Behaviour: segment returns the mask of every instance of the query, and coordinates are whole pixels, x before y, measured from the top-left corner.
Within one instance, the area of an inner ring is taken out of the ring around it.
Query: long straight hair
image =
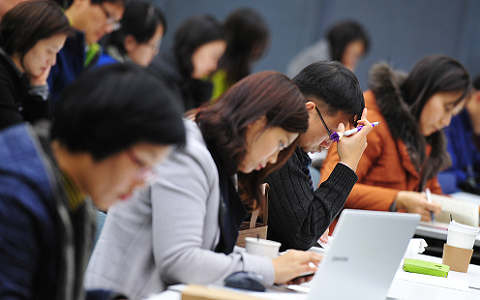
[[[306,132],[308,125],[308,113],[305,106],[305,99],[299,90],[291,80],[283,74],[272,71],[264,71],[246,77],[234,85],[223,94],[215,105],[203,109],[196,115],[196,120],[199,125],[205,140],[214,144],[224,161],[227,171],[231,175],[235,174],[246,155],[247,149],[246,133],[248,126],[264,116],[266,117],[266,124],[265,129],[273,127],[280,127],[289,132],[298,133]],[[245,204],[253,208],[265,206],[260,187],[265,177],[272,171],[281,167],[291,155],[297,144],[297,140],[288,147],[281,151],[276,164],[267,164],[266,168],[259,171],[253,171],[248,174],[238,173],[239,185],[242,191],[241,196]]]
[[[456,60],[450,57],[439,54],[423,57],[417,62],[405,81],[400,87],[401,92],[411,114],[418,124],[422,112],[427,102],[434,94],[442,92],[462,92],[461,96],[456,100],[455,104],[461,102],[470,91],[470,77],[464,66]],[[420,131],[408,132],[404,142],[409,150],[412,160],[418,171],[424,166],[423,171],[421,187],[422,191],[427,180],[437,175],[440,170],[447,167],[450,163],[450,159],[446,149],[446,141],[443,131],[436,132],[425,138],[421,135]],[[426,154],[425,150],[426,144],[441,146],[433,148],[428,162],[425,165]]]
[[[252,64],[262,56],[266,50],[269,43],[270,35],[268,25],[260,14],[254,10],[249,8],[241,8],[232,12],[225,21],[224,27],[227,37],[227,46],[224,54],[219,62],[219,69],[226,69],[228,84],[232,85],[251,73]]]
[[[184,21],[176,30],[174,34],[174,42],[173,49],[184,76],[189,77],[194,70],[192,59],[192,56],[197,49],[208,43],[219,40],[226,40],[222,26],[213,16],[205,14],[199,14],[191,17]]]

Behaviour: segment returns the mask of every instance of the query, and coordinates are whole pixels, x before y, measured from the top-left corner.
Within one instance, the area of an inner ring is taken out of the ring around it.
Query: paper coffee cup
[[[281,243],[273,241],[262,239],[251,237],[246,237],[245,240],[246,244],[245,248],[246,248],[247,253],[264,256],[267,256],[273,259],[277,257]]]
[[[442,263],[449,266],[451,271],[454,271],[466,273],[468,269],[471,259],[473,253],[473,249],[467,249],[459,248],[445,244],[444,244],[442,256]]]
[[[447,226],[448,231],[447,236],[447,245],[459,248],[466,249],[472,249],[478,232],[478,228],[462,224],[453,221]]]

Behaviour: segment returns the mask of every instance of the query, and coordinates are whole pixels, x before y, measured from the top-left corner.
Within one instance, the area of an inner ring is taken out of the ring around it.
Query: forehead
[[[450,92],[439,92],[434,94],[431,98],[435,99],[440,102],[447,104],[454,104],[458,102],[462,102],[463,101],[459,101],[460,97],[463,95],[463,91],[452,91]],[[466,97],[463,98],[466,99]]]

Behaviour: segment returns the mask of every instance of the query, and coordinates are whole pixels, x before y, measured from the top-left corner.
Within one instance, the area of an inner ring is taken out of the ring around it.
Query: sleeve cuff
[[[354,171],[348,166],[340,162],[337,164],[327,180],[331,180],[335,182],[342,187],[347,190],[351,190],[355,184],[358,180],[358,177]]]
[[[50,92],[49,94],[49,89],[48,85],[43,85],[39,86],[31,86],[28,91],[28,94],[32,96],[37,96],[41,98],[41,99],[45,101],[48,99]]]

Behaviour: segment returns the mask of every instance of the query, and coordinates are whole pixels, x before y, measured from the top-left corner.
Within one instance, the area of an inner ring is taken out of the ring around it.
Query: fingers
[[[320,240],[321,242],[326,244],[327,242],[328,244],[328,235],[322,235],[320,238]]]
[[[362,115],[360,120],[357,120],[357,123],[360,125],[365,125],[366,122],[368,122],[367,115],[367,108],[364,108],[362,112]]]
[[[302,274],[309,273],[313,273],[316,271],[317,267],[323,257],[317,253],[291,250],[285,254],[278,257],[272,260],[274,265],[275,273],[275,283],[285,283],[291,281]]]
[[[345,131],[345,125],[343,123],[339,123],[338,127],[338,131],[336,132],[341,133],[343,134]]]
[[[323,243],[328,243],[328,238],[329,228],[327,228],[327,229],[322,235],[320,238],[320,241]]]

